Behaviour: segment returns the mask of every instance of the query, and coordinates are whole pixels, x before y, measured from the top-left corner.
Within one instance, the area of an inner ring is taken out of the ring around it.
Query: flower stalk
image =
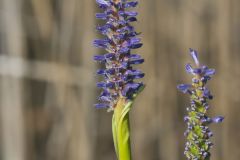
[[[108,53],[94,56],[94,60],[104,64],[106,68],[102,68],[97,71],[97,74],[103,77],[103,81],[97,83],[97,87],[103,89],[98,99],[101,103],[94,105],[98,108],[106,108],[110,111],[113,111],[112,127],[114,143],[117,156],[119,160],[131,160],[130,130],[129,113],[133,102],[136,97],[144,87],[144,83],[136,81],[136,79],[144,78],[144,72],[134,68],[135,65],[143,63],[144,59],[140,55],[131,53],[132,49],[136,49],[142,47],[141,39],[137,37],[140,34],[135,31],[134,27],[129,24],[138,20],[136,17],[138,13],[134,11],[129,11],[129,8],[133,8],[137,6],[138,2],[137,1],[119,0],[96,0],[98,6],[104,11],[101,13],[97,13],[96,18],[104,20],[106,24],[97,26],[97,29],[105,38],[94,40],[93,45],[104,50]]]
[[[218,123],[222,122],[224,118],[222,116],[218,116],[213,118],[208,117],[207,112],[209,108],[208,100],[214,99],[212,95],[206,86],[207,82],[215,73],[215,69],[211,69],[204,65],[201,65],[198,59],[198,52],[190,48],[190,52],[196,66],[196,68],[194,68],[189,64],[186,65],[186,69],[187,73],[194,75],[193,76],[191,84],[181,84],[177,86],[179,90],[190,95],[190,101],[191,105],[187,109],[188,115],[184,117],[184,120],[187,124],[187,129],[184,134],[186,136],[187,140],[184,153],[188,160],[209,160],[211,155],[210,150],[213,145],[210,139],[213,135],[208,126],[209,124],[214,123]]]
[[[115,148],[118,159],[129,160],[131,160],[131,152],[130,133],[130,129],[129,112],[131,108],[132,104],[131,102],[127,103],[127,105],[125,105],[126,103],[124,99],[120,99],[118,103],[113,115],[112,122],[113,138],[114,140]]]

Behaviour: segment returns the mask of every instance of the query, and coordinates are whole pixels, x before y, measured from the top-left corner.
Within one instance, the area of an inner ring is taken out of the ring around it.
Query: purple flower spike
[[[117,0],[119,1],[109,0],[96,0],[96,2],[101,9],[103,9],[103,13],[97,13],[95,18],[105,21],[105,24],[96,26],[96,30],[106,37],[102,39],[96,39],[92,42],[95,47],[103,49],[107,51],[107,53],[102,55],[95,55],[93,59],[104,64],[105,68],[97,70],[97,74],[103,77],[103,81],[97,83],[97,87],[103,90],[102,94],[98,98],[102,103],[95,106],[98,108],[107,108],[114,109],[116,106],[116,104],[120,98],[124,98],[128,100],[132,100],[134,94],[138,92],[143,83],[134,81],[144,77],[144,73],[137,69],[133,69],[133,65],[137,65],[143,63],[144,59],[140,55],[131,53],[131,50],[139,48],[143,45],[140,38],[136,36],[140,34],[134,30],[136,29],[129,23],[137,21],[136,17],[138,13],[134,11],[131,11],[127,8],[132,8],[137,6],[138,2],[137,1]]]
[[[184,117],[184,120],[187,124],[187,129],[184,133],[187,139],[184,153],[189,160],[210,160],[210,149],[213,145],[210,141],[210,139],[213,135],[208,126],[209,124],[214,123],[219,123],[223,121],[225,117],[219,116],[211,118],[207,115],[207,110],[208,112],[209,108],[208,100],[214,99],[206,85],[207,81],[211,79],[211,78],[215,73],[215,69],[209,69],[207,66],[199,64],[198,57],[196,50],[190,49],[191,55],[196,65],[196,68],[194,68],[189,64],[185,66],[187,73],[193,74],[192,83],[190,84],[181,84],[176,87],[183,93],[190,93],[191,97],[190,98],[190,103],[191,101],[190,107],[187,108],[188,115]]]

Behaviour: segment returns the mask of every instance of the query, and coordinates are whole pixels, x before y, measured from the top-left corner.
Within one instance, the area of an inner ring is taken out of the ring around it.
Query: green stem
[[[134,100],[137,96],[145,87],[146,86],[143,86],[138,89],[138,90],[133,96],[131,100],[127,100],[127,99],[123,97],[119,99],[115,107],[113,116],[112,121],[112,127],[113,137],[115,149],[117,156],[118,160],[131,160],[132,158],[131,153],[130,134],[130,129],[129,112],[132,106]]]
[[[112,128],[113,130],[113,136],[115,147],[116,152],[118,159],[119,160],[131,160],[131,151],[130,136],[130,132],[129,113],[130,109],[132,105],[132,101],[127,103],[126,104],[125,99],[120,99],[114,111],[113,118]]]

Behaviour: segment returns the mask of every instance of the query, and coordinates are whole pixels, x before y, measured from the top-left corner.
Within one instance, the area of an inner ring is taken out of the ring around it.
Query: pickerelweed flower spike
[[[135,65],[143,63],[144,59],[140,55],[131,53],[131,49],[136,49],[142,46],[141,40],[137,36],[140,34],[135,31],[134,27],[130,25],[131,22],[138,21],[136,17],[138,13],[134,11],[130,11],[129,9],[137,6],[138,2],[129,0],[96,0],[98,6],[104,11],[101,13],[97,13],[95,18],[103,20],[107,23],[97,26],[96,28],[105,38],[94,40],[93,45],[106,51],[106,53],[101,55],[95,55],[94,60],[104,64],[105,68],[97,70],[97,74],[102,76],[104,80],[97,83],[97,87],[101,88],[102,92],[99,97],[100,103],[95,105],[98,108],[108,108],[109,111],[114,111],[112,124],[113,126],[113,134],[116,152],[119,160],[130,160],[131,156],[129,130],[129,121],[128,114],[134,99],[138,94],[144,88],[144,84],[141,82],[137,82],[136,79],[144,78],[144,72],[134,68]]]
[[[220,116],[215,117],[211,118],[207,116],[207,110],[210,108],[207,101],[212,99],[213,97],[212,95],[206,86],[207,81],[211,79],[211,77],[215,74],[215,70],[211,69],[206,66],[199,63],[197,50],[190,49],[190,53],[195,63],[196,67],[195,69],[189,64],[186,65],[186,69],[187,73],[193,74],[192,83],[190,84],[181,84],[176,87],[184,93],[188,93],[191,97],[191,102],[190,107],[187,108],[188,115],[184,117],[184,121],[186,122],[188,127],[184,134],[187,138],[187,140],[184,153],[188,160],[210,160],[210,149],[213,145],[210,139],[213,135],[208,126],[211,123],[221,123],[224,119],[224,117]]]

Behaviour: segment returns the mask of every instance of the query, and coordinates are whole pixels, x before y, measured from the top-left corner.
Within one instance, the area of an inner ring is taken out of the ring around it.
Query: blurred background
[[[100,35],[95,30],[96,23],[95,13],[101,11],[97,8],[94,0],[0,0],[0,160],[116,160],[111,133],[111,119],[112,113],[108,113],[104,110],[98,110],[92,105],[97,102],[96,98],[99,93],[95,86],[95,82],[99,79],[95,74],[98,64],[92,61],[92,56],[103,52],[92,47],[92,40]],[[209,114],[213,116],[218,115],[225,115],[225,122],[219,125],[212,125],[211,128],[215,135],[212,140],[215,145],[212,151],[212,160],[240,160],[240,25],[240,0],[140,0],[140,5],[136,9],[139,13],[139,21],[135,24],[137,31],[142,32],[143,48],[136,51],[144,57],[146,62],[139,67],[147,74],[143,81],[148,85],[136,101],[131,112],[131,119],[133,156],[135,160],[185,160],[183,153],[185,140],[183,133],[186,127],[183,121],[183,117],[186,113],[185,109],[188,104],[188,96],[184,95],[176,90],[176,84],[190,82],[190,76],[185,73],[185,63],[192,61],[187,49],[191,47],[199,51],[201,62],[217,70],[216,74],[209,84],[215,99],[210,103],[212,107]]]

